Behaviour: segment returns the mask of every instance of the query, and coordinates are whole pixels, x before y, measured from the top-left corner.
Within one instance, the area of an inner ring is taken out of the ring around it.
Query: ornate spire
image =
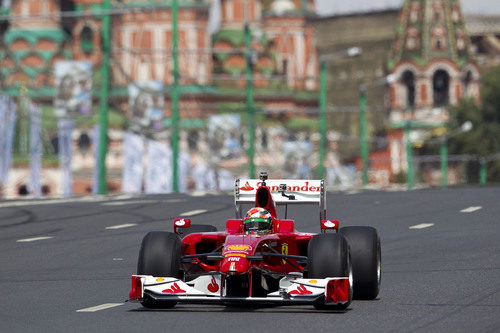
[[[449,59],[461,69],[471,58],[469,51],[470,42],[467,34],[459,0],[406,0],[401,10],[396,39],[393,48],[393,54],[389,63],[390,70],[401,60],[410,60],[423,67],[435,59]]]

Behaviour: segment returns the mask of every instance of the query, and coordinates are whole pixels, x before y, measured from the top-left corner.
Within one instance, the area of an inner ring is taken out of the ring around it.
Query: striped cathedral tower
[[[480,97],[479,69],[472,57],[470,50],[470,41],[466,30],[459,0],[406,0],[401,10],[399,22],[396,28],[396,36],[388,65],[388,69],[395,79],[390,85],[389,146],[391,158],[391,175],[406,170],[406,159],[404,146],[401,141],[407,121],[411,121],[411,133],[412,141],[423,141],[431,129],[445,126],[449,119],[447,110],[448,106],[457,104],[460,98],[471,98],[479,103]]]

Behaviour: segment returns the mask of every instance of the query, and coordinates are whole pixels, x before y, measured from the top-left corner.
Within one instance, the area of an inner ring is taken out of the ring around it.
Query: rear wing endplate
[[[307,180],[285,179],[275,180],[266,179],[265,183],[270,189],[271,195],[276,206],[294,204],[310,204],[319,206],[320,214],[320,219],[326,219],[326,193],[324,184],[324,180]],[[258,179],[237,179],[235,183],[234,193],[235,199],[235,204],[238,217],[241,217],[241,204],[250,203],[255,203],[257,188],[262,185],[262,180]],[[286,197],[280,190],[280,185],[286,184]]]

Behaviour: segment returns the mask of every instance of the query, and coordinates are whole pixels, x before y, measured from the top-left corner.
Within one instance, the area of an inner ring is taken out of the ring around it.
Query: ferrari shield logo
[[[281,253],[284,255],[288,255],[288,245],[287,243],[283,243],[281,249]],[[288,262],[284,259],[282,259],[283,264],[285,264]]]

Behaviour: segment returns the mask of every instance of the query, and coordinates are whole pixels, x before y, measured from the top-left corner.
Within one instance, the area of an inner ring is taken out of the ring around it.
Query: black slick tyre
[[[344,304],[332,305],[325,304],[324,298],[319,299],[314,305],[316,309],[337,310],[344,310],[349,306],[352,299],[352,271],[350,259],[350,255],[348,243],[342,235],[329,233],[316,235],[310,240],[308,247],[308,277],[322,279],[330,277],[349,277],[349,301]]]
[[[340,229],[340,234],[346,238],[350,248],[352,262],[353,278],[354,299],[372,300],[376,298],[379,292],[381,277],[381,250],[380,239],[375,228],[364,226],[352,226],[350,227],[344,227]]]
[[[149,232],[144,238],[142,242],[139,254],[137,271],[138,275],[149,275],[161,277],[173,277],[180,278],[181,239],[174,233],[157,231],[154,232]],[[151,308],[167,308],[175,306],[177,302],[167,301],[157,301],[146,295],[141,304],[146,307]]]

